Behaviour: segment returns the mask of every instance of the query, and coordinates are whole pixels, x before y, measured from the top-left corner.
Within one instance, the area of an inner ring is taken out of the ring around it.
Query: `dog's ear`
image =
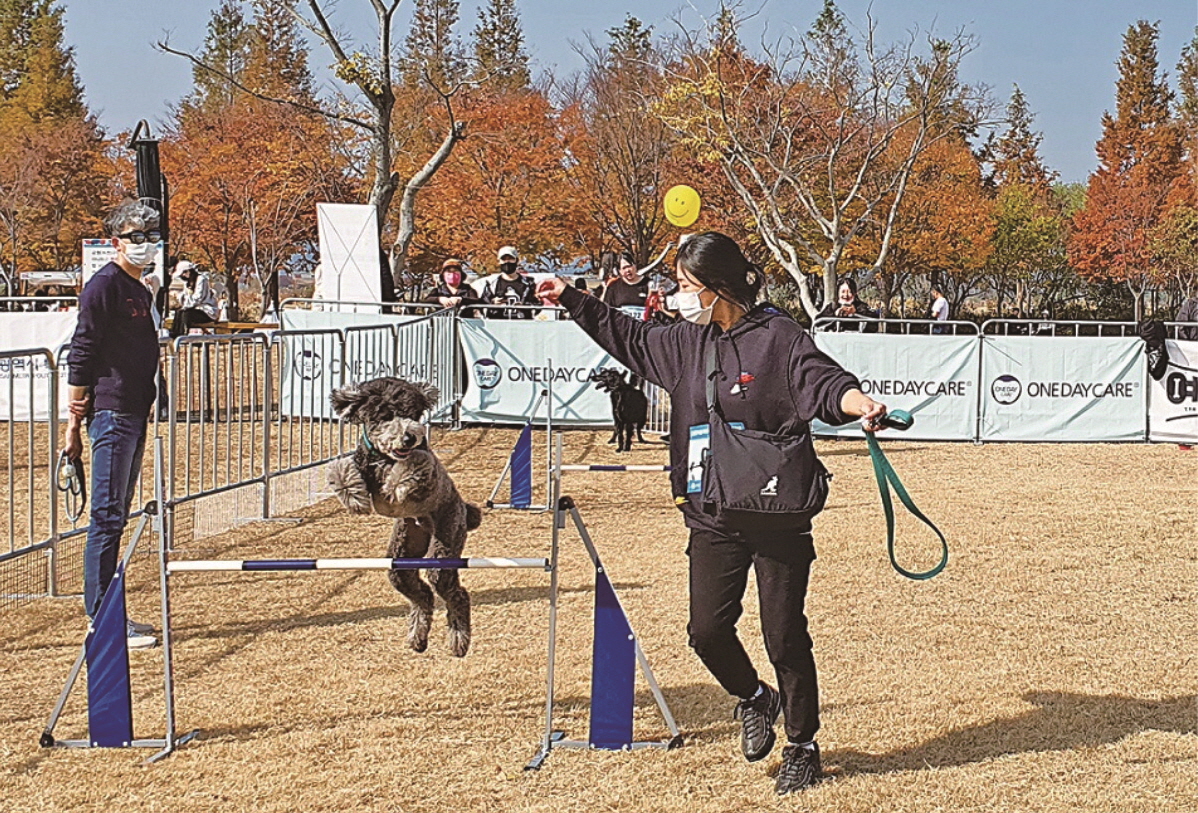
[[[364,402],[366,397],[360,388],[351,386],[333,390],[330,396],[330,401],[333,409],[339,416],[343,420],[351,422],[359,422],[357,415],[358,411]]]
[[[430,383],[424,382],[416,385],[425,400],[424,412],[430,411],[437,403],[440,396],[440,392],[438,387]]]

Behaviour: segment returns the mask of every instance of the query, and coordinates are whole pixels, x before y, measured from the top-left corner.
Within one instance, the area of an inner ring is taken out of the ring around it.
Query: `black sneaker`
[[[822,773],[818,745],[813,743],[813,748],[809,750],[801,745],[789,744],[784,748],[782,762],[776,779],[775,792],[779,797],[803,790],[822,780]]]
[[[740,701],[734,712],[734,719],[742,720],[742,750],[746,759],[751,762],[761,760],[769,754],[776,741],[774,726],[781,712],[781,696],[776,690],[764,683],[760,683],[763,690],[757,697]]]

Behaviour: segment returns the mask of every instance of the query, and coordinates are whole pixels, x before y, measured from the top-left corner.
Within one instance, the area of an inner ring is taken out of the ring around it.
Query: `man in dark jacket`
[[[811,565],[815,558],[811,524],[827,495],[827,473],[816,457],[808,423],[815,417],[832,425],[863,417],[868,432],[876,429],[887,408],[862,393],[858,379],[818,349],[809,334],[781,310],[767,303],[755,304],[763,274],[726,235],[710,232],[691,237],[678,251],[678,310],[684,321],[663,327],[635,321],[557,280],[543,282],[539,294],[547,303],[563,305],[585,332],[633,372],[671,393],[671,487],[690,533],[690,644],[724,689],[740,699],[735,713],[742,719],[741,749],[749,762],[765,758],[775,744],[774,724],[784,709],[788,741],[774,789],[781,796],[809,787],[821,778],[819,750],[814,740],[820,721],[815,663],[804,608]],[[787,466],[748,483],[749,492],[767,502],[783,491],[811,496],[803,507],[774,513],[729,511],[707,499],[705,486],[720,452],[709,441],[723,424],[748,436],[779,438],[788,448]],[[736,633],[749,569],[755,570],[760,599],[762,632],[781,692],[763,683]],[[709,414],[707,386],[710,380],[719,423]]]
[[[156,396],[155,382],[159,367],[159,347],[150,293],[140,280],[143,270],[154,263],[160,238],[158,212],[144,203],[131,200],[119,205],[105,223],[118,253],[116,259],[97,271],[84,288],[79,299],[79,317],[68,355],[70,410],[64,449],[69,458],[79,461],[82,451],[82,419],[90,414],[88,432],[91,442],[91,514],[84,554],[84,596],[86,615],[94,619],[117,566],[120,541],[130,510],[133,493],[141,471],[149,412]],[[156,646],[150,625],[129,623],[127,641],[131,650]]]
[[[534,306],[538,304],[534,282],[519,273],[517,250],[512,246],[504,246],[498,252],[500,274],[487,283],[482,293],[483,302],[499,305],[518,306]],[[514,319],[532,319],[537,312],[527,307],[510,307],[501,309],[490,308],[488,315],[493,318]]]
[[[647,276],[642,278],[631,254],[626,252],[619,255],[618,275],[608,280],[600,297],[602,301],[614,308],[629,307],[644,308],[649,294],[649,280]]]

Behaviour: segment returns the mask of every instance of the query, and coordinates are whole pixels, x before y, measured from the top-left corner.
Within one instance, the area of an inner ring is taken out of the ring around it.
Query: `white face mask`
[[[676,301],[679,313],[686,321],[699,325],[706,325],[710,323],[715,300],[709,305],[705,307],[701,303],[700,293],[704,288],[699,291],[689,292],[677,292]]]
[[[125,244],[123,248],[124,255],[128,262],[139,268],[145,268],[153,264],[157,256],[159,248],[157,243],[147,242],[140,244]]]

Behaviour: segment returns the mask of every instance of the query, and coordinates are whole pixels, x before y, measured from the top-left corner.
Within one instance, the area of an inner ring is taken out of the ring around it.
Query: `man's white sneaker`
[[[152,648],[158,645],[158,641],[156,637],[136,632],[130,627],[127,633],[127,645],[128,649],[133,650]]]

